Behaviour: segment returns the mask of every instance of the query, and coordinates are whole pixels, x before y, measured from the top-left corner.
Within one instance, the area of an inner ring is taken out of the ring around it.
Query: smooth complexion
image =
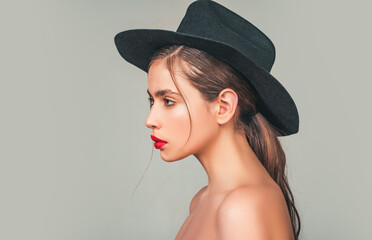
[[[213,239],[293,239],[290,221],[285,201],[280,189],[267,172],[258,159],[247,142],[244,133],[238,134],[234,132],[232,119],[237,108],[238,97],[232,89],[227,88],[221,91],[217,99],[210,103],[204,100],[200,92],[186,79],[180,74],[180,69],[175,65],[177,83],[189,107],[192,123],[192,129],[189,141],[187,142],[190,131],[190,120],[186,105],[179,93],[163,60],[155,60],[148,72],[148,91],[150,95],[151,110],[144,124],[153,130],[152,134],[161,139],[168,142],[160,151],[160,156],[164,161],[173,162],[193,155],[200,161],[208,176],[208,185],[197,193],[190,204],[190,214],[175,239],[202,239],[206,237]],[[173,93],[167,93],[167,89]]]

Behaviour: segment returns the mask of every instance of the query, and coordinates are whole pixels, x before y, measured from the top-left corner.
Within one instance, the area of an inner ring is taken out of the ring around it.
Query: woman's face
[[[175,64],[176,81],[189,107],[192,123],[192,131],[190,132],[190,120],[186,105],[175,85],[167,68],[163,59],[154,61],[148,72],[148,88],[151,110],[146,120],[145,125],[153,130],[152,135],[167,142],[164,146],[160,148],[160,155],[163,160],[168,161],[174,161],[185,158],[192,154],[196,154],[207,148],[217,133],[218,125],[213,115],[212,111],[214,105],[204,100],[201,94],[189,81],[179,74],[177,74],[178,68]],[[158,95],[155,93],[163,91],[164,95]],[[169,93],[162,90],[171,90]],[[187,140],[190,134],[190,138],[187,143]]]

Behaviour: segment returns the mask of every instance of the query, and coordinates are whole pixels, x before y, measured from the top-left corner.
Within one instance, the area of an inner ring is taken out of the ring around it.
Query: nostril
[[[151,128],[155,128],[156,127],[156,123],[155,125],[154,123],[147,120],[145,122],[146,127]]]
[[[157,121],[157,117],[155,117],[154,112],[150,112],[150,113],[147,117],[145,121],[145,125],[149,128],[159,128],[160,126],[159,122]],[[151,114],[152,113],[154,114]]]

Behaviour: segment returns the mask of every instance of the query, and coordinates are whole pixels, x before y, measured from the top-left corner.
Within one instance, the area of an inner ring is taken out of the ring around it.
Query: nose
[[[159,120],[159,118],[157,118],[153,107],[150,111],[150,112],[145,122],[145,124],[147,127],[153,129],[162,127],[161,126]]]

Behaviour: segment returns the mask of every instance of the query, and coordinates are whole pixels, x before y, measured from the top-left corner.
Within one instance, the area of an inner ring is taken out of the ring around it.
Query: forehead
[[[167,68],[165,60],[160,59],[153,62],[148,72],[148,93],[155,98],[158,92],[159,96],[160,96],[162,92],[166,94],[171,91],[177,93],[172,95],[172,96],[181,98],[181,93],[184,99],[188,104],[201,105],[201,106],[208,103],[203,97],[201,92],[191,84],[190,80],[185,77],[181,72],[183,68],[179,66],[177,60],[173,67],[175,74],[175,80],[178,87],[180,90],[179,92],[176,86],[173,81],[170,73]]]
[[[174,82],[173,81],[170,73],[166,65],[166,60],[160,59],[153,62],[148,72],[148,91],[152,94],[157,91],[166,89],[175,93],[179,93]],[[178,63],[175,63],[173,66],[175,74],[175,80],[179,88],[186,88],[190,84],[188,80],[183,77],[180,73],[181,69],[178,67]]]

